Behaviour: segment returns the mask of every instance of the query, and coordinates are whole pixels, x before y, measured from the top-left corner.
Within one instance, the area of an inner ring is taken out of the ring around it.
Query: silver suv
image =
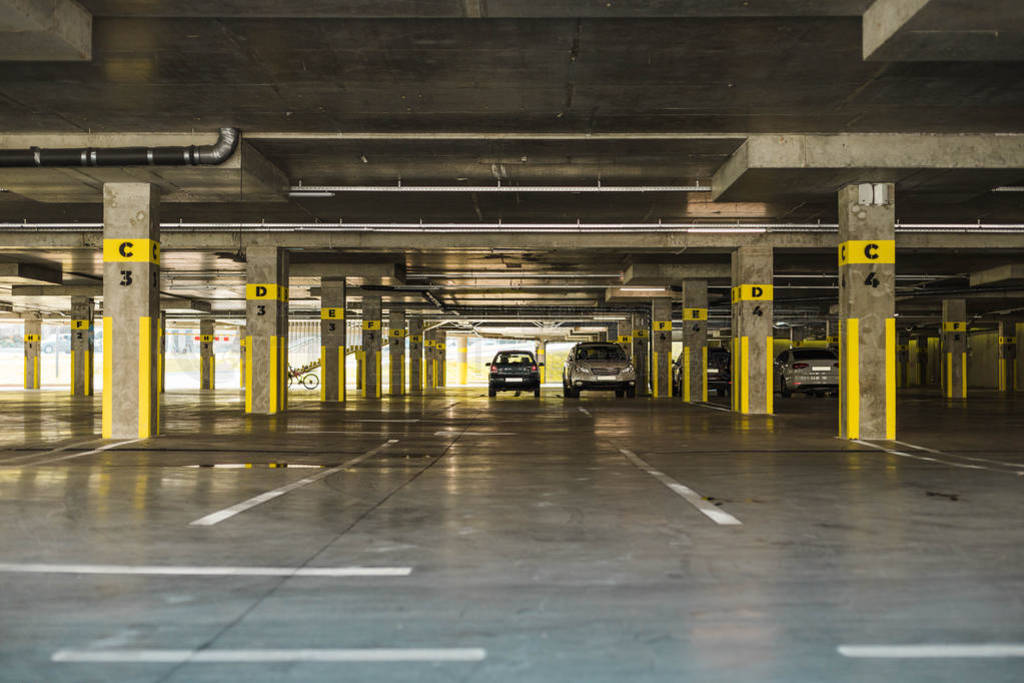
[[[578,343],[570,350],[565,362],[563,372],[563,395],[567,398],[578,398],[581,390],[614,390],[617,397],[636,396],[636,372],[630,360],[619,344],[600,342]]]
[[[783,397],[787,398],[797,391],[807,394],[822,395],[839,392],[839,359],[832,350],[819,348],[793,348],[780,353],[775,362],[775,384]]]

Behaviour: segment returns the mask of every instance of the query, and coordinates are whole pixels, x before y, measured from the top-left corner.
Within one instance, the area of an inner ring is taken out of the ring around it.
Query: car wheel
[[[540,398],[541,394],[541,390],[539,387],[534,389],[534,397],[536,398]]]
[[[488,392],[488,396],[492,398],[496,397],[497,393],[496,389],[492,387],[489,387]]]
[[[635,398],[636,396],[636,391],[635,387],[633,387],[626,390],[626,396],[629,398]]]
[[[783,398],[789,398],[792,396],[792,392],[788,388],[784,379],[781,379],[780,393]]]
[[[623,398],[625,394],[625,390],[615,390],[615,394],[616,398]]]

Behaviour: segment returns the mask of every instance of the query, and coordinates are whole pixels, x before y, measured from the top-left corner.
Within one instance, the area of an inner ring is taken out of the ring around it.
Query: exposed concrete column
[[[162,310],[159,315],[158,328],[158,362],[157,360],[158,370],[157,375],[158,393],[165,393],[166,367],[166,347],[167,343],[166,326],[166,313]]]
[[[240,388],[244,390],[246,386],[246,344],[247,328],[243,326],[238,329],[239,339],[239,358]]]
[[[392,308],[389,312],[389,346],[390,388],[390,396],[402,396],[406,394],[406,359],[407,323],[405,311]]]
[[[687,403],[707,402],[707,329],[708,309],[707,280],[699,279],[687,279],[682,281],[682,333],[683,349],[682,356],[681,399]]]
[[[458,385],[465,386],[468,382],[468,347],[469,335],[458,335],[456,339],[458,345],[457,350],[458,356],[457,360],[458,366]]]
[[[1017,339],[1015,335],[1015,322],[1000,322],[998,329],[998,390],[1002,392],[1012,392],[1016,390],[1015,383],[1017,372]]]
[[[94,299],[90,297],[71,296],[71,325],[70,362],[71,366],[70,395],[75,396],[93,396],[93,377],[94,365],[93,361],[94,343]]]
[[[40,363],[41,333],[41,315],[37,313],[28,313],[24,320],[24,388],[31,390],[40,389]]]
[[[246,390],[245,411],[252,414],[275,415],[286,407],[284,395],[287,391],[287,312],[288,252],[282,248],[259,246],[246,249],[247,269],[246,297],[247,301],[246,348]]]
[[[346,284],[344,278],[322,278],[321,285],[320,333],[321,337],[321,373],[320,396],[321,402],[344,402],[346,398],[346,372],[345,368],[347,336],[345,313],[346,305]]]
[[[909,382],[909,345],[907,339],[902,339],[897,338],[896,353],[896,388],[903,388],[907,387]]]
[[[967,338],[968,328],[965,299],[951,299],[942,301],[942,320],[943,378],[944,394],[946,398],[967,399]]]
[[[436,330],[429,330],[424,333],[424,389],[425,393],[431,393],[437,386],[437,365]]]
[[[840,409],[839,435],[848,439],[895,439],[897,370],[897,339],[895,323],[895,250],[894,227],[895,215],[894,186],[888,183],[848,185],[839,190],[839,228]]]
[[[104,346],[102,432],[104,438],[147,438],[159,434],[159,385],[158,364],[160,256],[159,227],[159,187],[144,183],[106,183],[104,187],[104,266],[103,289],[104,302],[103,337]]]
[[[732,255],[732,324],[733,346],[732,353],[733,409],[741,414],[773,414],[773,251],[771,246],[750,245],[738,248]]]
[[[623,349],[628,357],[632,359],[632,333],[633,325],[631,316],[627,316],[626,320],[617,323],[617,342]]]
[[[930,336],[926,338],[926,362],[925,373],[926,379],[925,384],[933,386],[940,386],[943,384],[942,377],[942,367],[943,367],[940,337],[934,337]]]
[[[447,332],[442,330],[439,334],[439,339],[440,343],[439,350],[440,369],[439,376],[440,381],[439,386],[443,387],[447,386]]]
[[[915,387],[923,384],[923,373],[927,363],[927,341],[918,335],[911,335],[907,342],[907,387]]]
[[[362,347],[363,355],[362,378],[362,397],[381,398],[382,368],[382,359],[381,355],[382,341],[382,308],[381,297],[364,295],[362,302]]]
[[[200,390],[215,390],[215,356],[214,352],[215,322],[212,318],[202,318],[200,322]]]
[[[668,298],[658,298],[652,300],[651,309],[652,325],[651,338],[651,355],[652,397],[657,398],[668,398],[672,396],[672,359],[671,355],[672,333],[672,319],[671,315],[672,301]]]
[[[547,350],[547,341],[538,341],[536,347],[536,354],[541,385],[546,382]]]
[[[632,317],[633,321],[632,340],[632,359],[636,374],[636,387],[637,395],[642,396],[650,395],[650,376],[649,359],[650,323],[645,314],[633,313]]]
[[[407,322],[409,334],[409,394],[422,394],[424,390],[424,348],[423,319],[419,317],[410,317]]]

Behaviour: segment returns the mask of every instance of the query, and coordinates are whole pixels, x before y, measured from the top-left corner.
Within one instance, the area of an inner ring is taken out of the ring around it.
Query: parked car
[[[720,347],[708,347],[707,372],[707,383],[709,392],[714,391],[717,396],[728,396],[731,389],[731,355],[728,349]],[[681,366],[682,354],[673,362],[673,395],[682,396],[682,371]]]
[[[775,362],[775,385],[783,397],[789,397],[795,392],[819,395],[839,392],[839,360],[835,352],[830,349],[818,348],[793,348],[779,354]]]
[[[541,386],[539,368],[540,364],[536,361],[533,353],[529,351],[501,351],[496,354],[490,364],[488,396],[495,397],[499,391],[514,391],[518,392],[532,390],[535,397],[540,397]]]
[[[602,342],[586,342],[575,345],[570,351],[565,362],[563,372],[563,395],[567,398],[578,398],[581,390],[604,390],[615,391],[616,397],[636,397],[636,372],[629,358],[619,344]]]

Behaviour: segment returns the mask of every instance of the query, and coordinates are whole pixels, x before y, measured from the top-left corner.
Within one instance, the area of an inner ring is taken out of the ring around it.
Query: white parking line
[[[853,658],[917,659],[934,658],[1007,658],[1024,657],[1024,644],[1000,644],[929,644],[907,645],[839,645],[837,649],[843,656]]]
[[[63,456],[41,461],[36,461],[28,464],[35,465],[40,465],[74,459],[103,452],[120,446],[138,442],[144,440],[140,438],[117,442],[105,445],[95,449],[79,453]]]
[[[0,573],[31,573],[89,575],[143,575],[166,576],[268,576],[323,577],[384,577],[407,576],[412,573],[412,567],[303,567],[299,568],[279,567],[199,566],[90,565],[26,564],[0,563]]]
[[[728,413],[733,412],[729,409],[708,403],[698,403],[702,407],[714,410]]]
[[[281,496],[291,491],[311,484],[371,457],[391,445],[398,442],[398,439],[391,439],[377,447],[336,467],[325,470],[317,474],[264,493],[219,511],[210,514],[190,522],[189,526],[212,526],[245,511]]]
[[[578,410],[585,415],[589,417],[592,417],[591,413],[585,408],[581,407],[578,407]]]
[[[93,443],[102,440],[99,438],[93,438],[87,440],[65,445],[46,451],[0,460],[0,466],[17,463],[34,458],[59,453],[63,451]]]
[[[724,525],[742,525],[742,522],[735,517],[707,501],[698,493],[661,472],[653,468],[631,451],[620,447],[619,451],[637,467],[655,478],[675,493],[680,496],[717,524]]]
[[[985,462],[995,464],[1004,465],[1016,468],[1024,467],[1024,463],[1018,462],[1006,461],[947,453],[934,449],[909,443],[896,440],[890,440],[894,443],[925,452],[979,462]]]
[[[424,649],[400,648],[380,648],[376,649],[320,649],[208,650],[175,649],[147,650],[82,650],[66,649],[55,652],[50,659],[55,662],[98,663],[260,663],[283,662],[360,662],[364,663],[387,662],[478,662],[486,659],[487,651],[481,648],[446,648]]]
[[[1007,474],[1015,474],[1018,476],[1024,476],[1024,469],[1015,469],[1011,471],[978,465],[964,463],[933,457],[911,454],[906,452],[893,449],[874,443],[854,438],[853,442],[897,456],[907,458],[928,462],[936,463],[958,468],[989,471]],[[963,457],[961,456],[951,456],[944,454],[948,457]]]
[[[497,432],[471,431],[448,430],[446,431],[438,431],[434,433],[434,436],[453,436],[457,435],[461,436],[465,435],[472,436],[513,436],[517,433],[507,432]]]

